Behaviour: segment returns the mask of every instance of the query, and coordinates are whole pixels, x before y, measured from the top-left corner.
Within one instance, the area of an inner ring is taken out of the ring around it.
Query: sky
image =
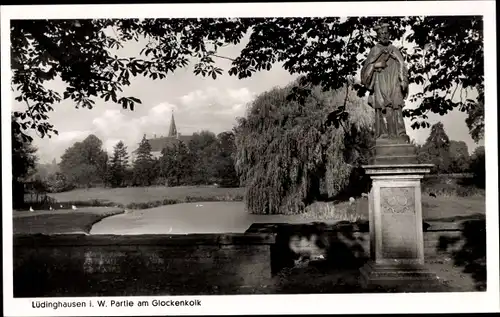
[[[70,100],[65,100],[54,106],[54,111],[49,113],[50,121],[60,133],[51,138],[34,136],[34,144],[38,149],[39,163],[48,163],[55,159],[58,163],[65,150],[76,142],[81,141],[89,135],[94,134],[101,139],[106,150],[111,154],[114,145],[121,140],[128,146],[129,153],[136,149],[144,134],[148,137],[167,135],[173,110],[178,133],[187,135],[203,130],[207,130],[218,133],[232,129],[236,122],[236,118],[244,116],[248,104],[258,95],[277,86],[285,86],[295,79],[296,75],[291,75],[277,63],[270,71],[262,71],[254,74],[251,78],[241,79],[224,73],[215,80],[194,75],[192,64],[186,68],[177,70],[165,79],[156,80],[140,77],[132,78],[130,86],[124,88],[123,96],[133,96],[141,99],[142,104],[137,104],[134,111],[122,109],[120,105],[98,99],[92,109],[81,108],[76,109]],[[477,145],[470,137],[465,121],[466,115],[457,110],[443,116],[429,114],[429,123],[443,122],[445,130],[451,140],[465,141],[471,153]],[[412,130],[408,119],[406,119],[408,135],[418,143],[424,143],[431,129]],[[240,44],[222,48],[218,54],[229,57],[237,57],[249,38],[245,37]],[[121,51],[123,56],[138,56],[146,41],[128,43]],[[65,87],[61,80],[52,81],[46,86],[62,93]],[[230,68],[230,61],[218,58],[217,65],[226,71]],[[12,97],[14,110],[25,107],[13,100],[15,93]],[[410,85],[410,96],[418,87]],[[407,102],[409,107],[413,106]]]

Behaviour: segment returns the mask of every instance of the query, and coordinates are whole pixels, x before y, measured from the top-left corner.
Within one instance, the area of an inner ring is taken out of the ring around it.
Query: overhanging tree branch
[[[212,54],[212,56],[223,59],[226,59],[234,62],[235,60],[235,59],[223,56],[216,54]]]

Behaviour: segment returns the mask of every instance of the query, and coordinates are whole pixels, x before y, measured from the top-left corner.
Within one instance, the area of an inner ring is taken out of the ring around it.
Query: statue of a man
[[[408,95],[408,72],[402,55],[398,48],[390,43],[388,24],[382,24],[375,27],[377,34],[378,42],[371,50],[363,65],[361,72],[361,83],[371,92],[368,101],[369,105],[375,109],[375,130],[377,140],[388,139],[401,142],[409,143],[402,114],[405,99]]]

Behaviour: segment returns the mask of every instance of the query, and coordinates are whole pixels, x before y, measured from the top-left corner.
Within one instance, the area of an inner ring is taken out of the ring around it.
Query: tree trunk
[[[24,206],[24,184],[20,182],[14,180],[12,183],[13,185],[12,190],[13,188],[13,208],[16,209],[23,208]]]

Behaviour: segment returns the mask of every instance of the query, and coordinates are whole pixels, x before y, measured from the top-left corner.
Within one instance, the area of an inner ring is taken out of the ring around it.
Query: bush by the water
[[[56,200],[45,194],[38,194],[28,193],[24,195],[25,198],[22,204],[17,204],[16,209],[24,210],[22,209],[28,210],[30,207],[36,209],[47,209],[52,205],[56,204]]]
[[[76,185],[68,180],[66,176],[63,173],[57,172],[56,173],[48,176],[46,181],[45,182],[47,186],[47,191],[50,193],[56,193],[68,191],[72,190],[76,188]]]
[[[236,194],[236,195],[227,194],[225,195],[204,196],[186,196],[185,201],[186,202],[200,202],[207,201],[205,202],[216,201],[243,201],[245,196]]]
[[[166,199],[162,200],[159,200],[147,202],[133,203],[131,203],[125,206],[126,208],[131,209],[144,209],[153,208],[161,206],[170,205],[176,204],[181,202],[179,200],[171,199]]]
[[[187,196],[183,199],[171,199],[157,200],[148,202],[132,203],[126,205],[125,208],[130,209],[144,209],[153,208],[161,206],[177,204],[183,203],[202,202],[206,202],[229,201],[231,202],[236,201],[243,201],[243,195],[232,195],[226,194],[228,195],[208,196]]]
[[[367,220],[366,210],[367,205],[363,203],[365,200],[358,200],[351,204],[347,202],[336,203],[334,202],[316,202],[306,207],[305,212],[300,216],[304,219],[310,219],[333,222],[334,221],[345,221],[353,223],[363,220]]]
[[[55,199],[47,195],[47,183],[37,179],[30,182],[25,182],[21,184],[23,186],[17,189],[23,193],[23,197],[22,202],[18,201],[14,206],[15,209],[29,209],[30,207],[34,208],[41,209],[51,204],[55,203]]]

